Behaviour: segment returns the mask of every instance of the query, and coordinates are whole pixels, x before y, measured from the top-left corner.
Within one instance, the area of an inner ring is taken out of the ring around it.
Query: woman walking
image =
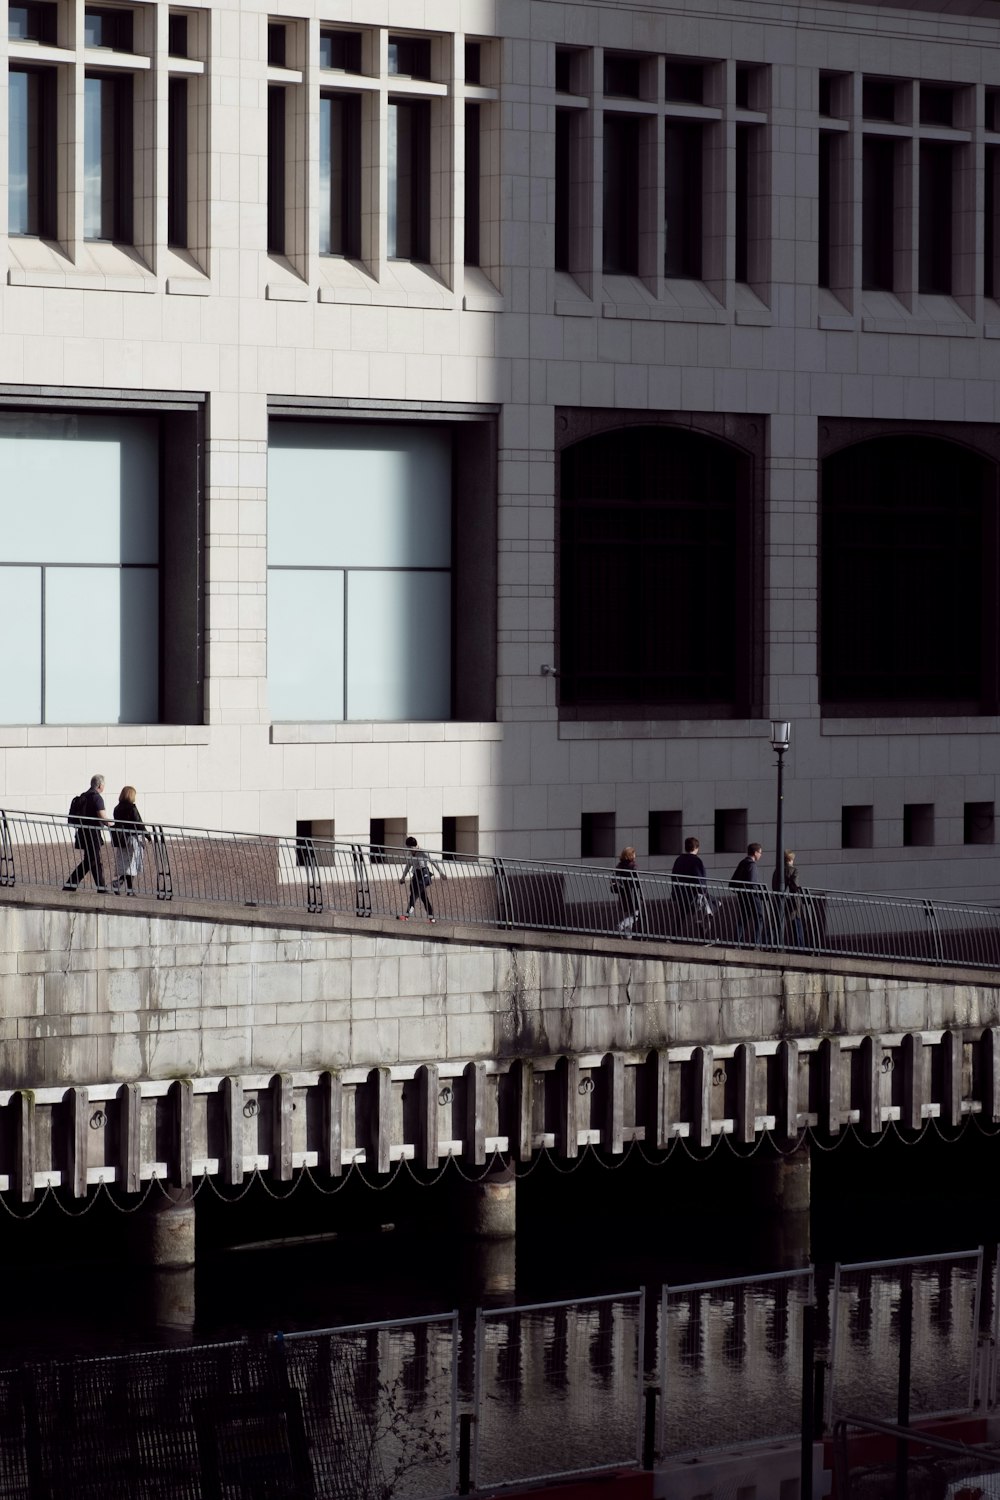
[[[116,874],[111,887],[119,894],[124,881],[127,895],[135,895],[133,881],[141,875],[144,861],[144,842],[150,839],[136,804],[136,788],[126,785],[122,789],[113,813],[114,826],[111,833],[111,840],[114,851]]]
[[[399,882],[402,886],[409,879],[409,898],[406,912],[398,915],[400,920],[406,920],[413,916],[417,900],[422,902],[430,922],[436,921],[428,891],[436,871],[446,878],[443,871],[419,846],[416,838],[411,836],[406,838],[407,859],[403,874]]]
[[[620,934],[630,936],[638,935],[643,925],[643,918],[641,888],[636,863],[636,849],[632,846],[626,846],[621,851],[614,875],[611,882],[611,891],[617,896],[622,915],[617,927]]]

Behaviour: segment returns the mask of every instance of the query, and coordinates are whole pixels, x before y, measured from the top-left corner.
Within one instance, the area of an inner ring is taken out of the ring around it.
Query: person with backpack
[[[67,878],[62,889],[67,892],[76,891],[85,874],[90,873],[98,892],[107,893],[104,874],[102,853],[104,836],[101,824],[109,821],[102,794],[105,787],[105,777],[99,773],[92,776],[89,789],[72,798],[67,821],[76,828],[73,846],[83,853],[82,861]]]
[[[747,845],[747,854],[738,864],[729,882],[729,887],[740,892],[738,899],[738,909],[737,942],[743,942],[745,933],[753,926],[753,946],[760,946],[764,929],[764,895],[758,867],[762,854],[761,843],[752,842]]]
[[[416,838],[410,835],[405,841],[407,852],[407,859],[403,874],[399,882],[402,886],[409,879],[409,898],[406,913],[398,914],[400,920],[407,920],[414,915],[417,899],[421,901],[426,910],[428,920],[433,923],[436,921],[428,891],[436,871],[446,878],[440,868],[419,846]]]

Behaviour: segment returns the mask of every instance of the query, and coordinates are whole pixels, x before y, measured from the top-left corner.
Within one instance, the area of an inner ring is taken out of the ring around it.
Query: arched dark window
[[[631,716],[660,711],[724,714],[745,711],[750,689],[752,586],[748,455],[713,438],[671,428],[634,426],[587,438],[562,452],[560,483],[560,701],[562,706],[622,710]]]
[[[997,573],[996,464],[955,443],[922,436],[875,437],[828,456],[822,468],[820,691],[825,708],[850,712],[865,708],[907,713],[992,711],[996,696]]]

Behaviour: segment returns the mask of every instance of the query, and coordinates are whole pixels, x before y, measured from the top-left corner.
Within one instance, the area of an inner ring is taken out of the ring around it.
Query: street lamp
[[[783,819],[783,758],[790,745],[790,721],[772,719],[770,743],[777,756],[777,798],[776,821],[776,862],[772,886],[774,890],[785,891],[785,875]]]

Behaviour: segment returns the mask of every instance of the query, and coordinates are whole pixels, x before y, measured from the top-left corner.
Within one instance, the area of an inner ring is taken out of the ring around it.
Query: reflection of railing
[[[661,1405],[661,1452],[677,1455],[789,1438],[797,1432],[801,1405],[803,1317],[814,1296],[812,1271],[802,1270],[747,1277],[739,1280],[664,1287],[661,1315],[663,1399]],[[727,1376],[719,1380],[720,1366]]]
[[[528,1482],[638,1464],[641,1457],[643,1418],[643,1349],[646,1294],[639,1292],[519,1307],[478,1310],[476,1330],[475,1487]]]
[[[810,1269],[665,1289],[658,1321],[641,1291],[478,1311],[473,1331],[456,1313],[111,1357],[30,1363],[0,1370],[0,1500],[36,1495],[155,1495],[161,1500],[236,1493],[343,1500],[429,1500],[548,1477],[654,1465],[660,1396],[659,1455],[674,1475],[698,1454],[708,1463],[726,1447],[745,1452],[748,1442],[806,1436],[805,1454],[812,1457],[815,1374],[824,1363],[833,1384],[833,1413],[847,1500],[880,1500],[892,1492],[892,1469],[943,1480],[932,1493],[950,1496],[950,1477],[998,1473],[996,1454],[938,1445],[908,1426],[946,1409],[983,1414],[994,1406],[989,1379],[971,1389],[968,1372],[991,1340],[980,1332],[978,1308],[997,1306],[996,1267],[975,1251],[954,1255],[840,1268],[832,1283],[814,1283]],[[850,1428],[886,1438],[881,1447],[850,1445]],[[864,1418],[848,1415],[863,1400]]]
[[[1000,909],[910,897],[833,891],[775,892],[762,883],[735,887],[720,881],[699,882],[657,873],[630,874],[585,864],[545,864],[508,858],[430,855],[439,870],[423,891],[435,917],[453,923],[656,941],[706,943],[810,955],[855,957],[1000,969]],[[151,824],[132,883],[137,895],[283,911],[334,912],[385,919],[404,914],[410,892],[402,877],[408,851],[306,838],[290,839]],[[61,888],[75,860],[71,843],[75,830],[53,815],[0,811],[0,885]],[[116,873],[115,849],[105,842],[101,849],[108,880]],[[430,916],[418,889],[415,917]]]
[[[909,1361],[909,1409],[914,1420],[960,1413],[972,1409],[980,1360],[980,1306],[983,1282],[983,1251],[979,1250],[894,1261],[836,1265],[832,1295],[827,1418],[862,1408],[871,1418],[887,1420],[895,1417],[899,1395],[901,1357]],[[908,1352],[900,1336],[903,1326],[920,1331]]]

